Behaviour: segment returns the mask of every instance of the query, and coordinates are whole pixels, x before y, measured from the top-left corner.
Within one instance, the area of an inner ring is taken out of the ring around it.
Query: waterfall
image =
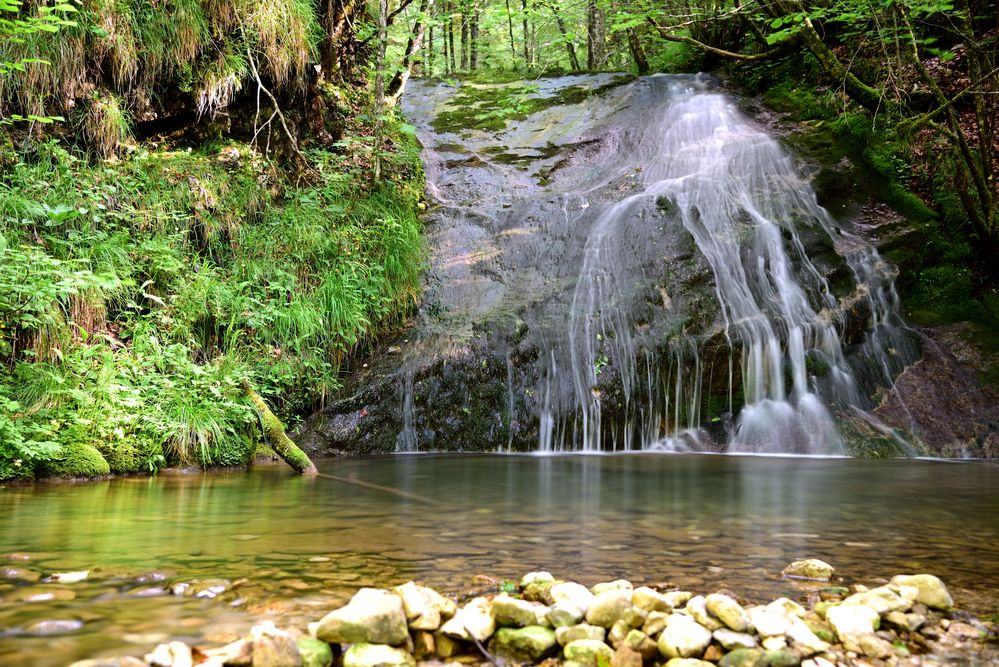
[[[460,136],[461,149],[484,157],[481,166],[450,175],[440,154],[428,159],[428,190],[439,204],[438,220],[468,219],[470,182],[480,184],[477,233],[485,240],[469,256],[488,258],[463,273],[455,294],[474,286],[475,328],[518,319],[535,333],[534,386],[524,390],[535,409],[538,450],[697,449],[709,447],[737,452],[845,453],[843,419],[858,419],[891,435],[870,413],[878,387],[885,388],[916,355],[900,313],[892,269],[868,242],[844,228],[823,208],[790,154],[706,78],[658,75],[642,78],[594,103],[546,111],[493,135],[472,133]],[[671,293],[670,276],[697,264],[710,272],[717,315],[713,324],[694,323],[688,295]],[[562,158],[534,170],[490,158],[508,146],[569,148],[597,144],[593,160]],[[853,291],[837,294],[803,238],[822,238],[852,275]],[[515,409],[514,334],[501,330],[504,406],[511,424]],[[408,370],[404,380],[405,448],[416,448],[413,426],[413,372]],[[845,344],[849,310],[853,328],[862,330]],[[436,138],[453,150],[458,138]],[[501,447],[513,449],[513,427]],[[691,254],[675,250],[687,241]]]

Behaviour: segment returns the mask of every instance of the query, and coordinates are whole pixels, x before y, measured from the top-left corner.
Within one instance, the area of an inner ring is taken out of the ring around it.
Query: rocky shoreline
[[[253,627],[246,637],[219,648],[192,647],[180,641],[160,645],[144,657],[97,658],[76,662],[70,667],[225,667],[414,667],[537,664],[571,667],[858,667],[960,664],[968,666],[995,664],[999,657],[999,617],[981,620],[956,608],[946,585],[933,574],[895,575],[881,587],[837,586],[833,567],[813,558],[792,563],[780,574],[816,584],[798,602],[784,597],[757,605],[722,590],[703,595],[659,585],[637,586],[624,579],[597,584],[591,588],[541,572],[527,573],[518,585],[498,581],[494,592],[458,601],[412,582],[388,589],[361,588],[346,605],[309,624],[307,630],[279,628],[269,621]]]

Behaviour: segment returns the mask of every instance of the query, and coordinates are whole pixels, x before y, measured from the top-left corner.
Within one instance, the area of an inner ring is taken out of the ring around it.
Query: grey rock
[[[328,614],[319,621],[315,634],[316,638],[329,643],[358,643],[395,645],[405,643],[409,637],[406,616],[402,599],[398,595],[379,589],[364,588],[357,592],[347,605]]]

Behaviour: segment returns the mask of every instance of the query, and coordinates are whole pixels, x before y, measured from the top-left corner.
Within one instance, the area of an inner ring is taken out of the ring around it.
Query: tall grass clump
[[[35,146],[0,177],[0,465],[0,478],[53,474],[72,475],[74,462],[87,465],[80,475],[103,469],[102,458],[111,472],[146,472],[164,465],[232,465],[248,463],[260,440],[260,427],[240,388],[243,378],[251,381],[286,421],[309,411],[339,386],[340,366],[375,334],[400,323],[416,300],[423,244],[417,207],[421,191],[419,166],[411,138],[398,134],[388,155],[387,181],[373,187],[357,164],[368,154],[352,150],[309,152],[320,173],[309,185],[274,181],[277,166],[239,142],[218,141],[195,150],[138,146],[112,162],[94,162],[54,141]]]

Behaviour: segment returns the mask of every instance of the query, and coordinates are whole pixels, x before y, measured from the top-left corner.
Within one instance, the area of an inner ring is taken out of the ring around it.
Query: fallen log
[[[275,452],[279,456],[299,474],[312,476],[318,474],[318,470],[307,454],[303,451],[287,436],[283,425],[266,404],[263,399],[253,388],[249,381],[244,379],[242,385],[245,393],[253,403],[258,413],[264,433],[268,443]]]

